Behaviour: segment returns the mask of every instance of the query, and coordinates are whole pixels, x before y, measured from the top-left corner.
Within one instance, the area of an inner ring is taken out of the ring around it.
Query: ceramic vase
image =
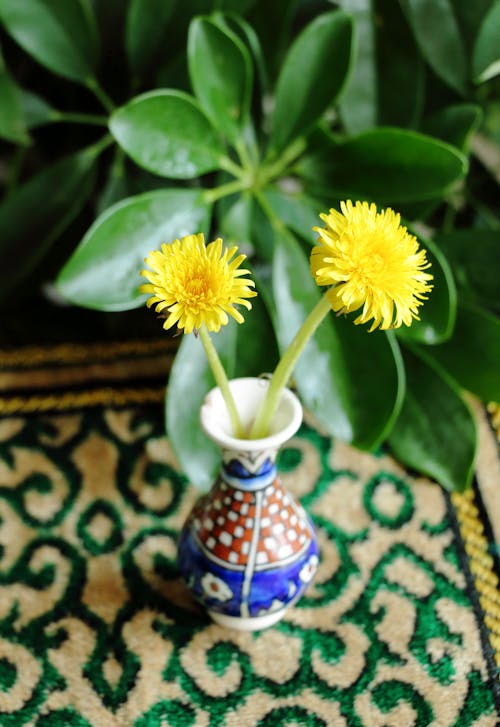
[[[227,410],[219,389],[215,388],[207,395],[201,410],[201,423],[205,433],[223,450],[220,473],[212,489],[196,503],[181,532],[178,548],[179,567],[193,595],[207,610],[212,619],[222,625],[242,630],[256,630],[268,627],[281,619],[289,607],[299,599],[312,579],[318,563],[318,549],[313,526],[303,508],[284,487],[277,472],[276,459],[279,449],[297,432],[302,420],[302,407],[296,396],[289,390],[284,391],[270,428],[270,435],[258,440],[238,439],[233,436]],[[264,397],[268,384],[267,380],[256,378],[240,378],[229,383],[245,429],[249,428]]]

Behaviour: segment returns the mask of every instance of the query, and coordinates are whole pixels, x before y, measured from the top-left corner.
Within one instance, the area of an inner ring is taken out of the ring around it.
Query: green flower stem
[[[237,179],[211,190],[206,190],[203,195],[205,202],[210,204],[221,198],[249,188],[250,184],[247,179]]]
[[[240,438],[244,438],[245,434],[233,397],[231,393],[228,380],[224,369],[214,345],[205,326],[202,326],[199,330],[199,335],[205,351],[211,369],[217,385],[221,391],[222,395],[227,407],[233,431],[235,437]]]
[[[254,422],[250,434],[251,440],[268,436],[270,423],[278,405],[283,390],[287,385],[291,376],[296,363],[305,346],[323,320],[331,310],[327,292],[317,304],[306,319],[287,348],[273,374],[270,383],[266,396]]]

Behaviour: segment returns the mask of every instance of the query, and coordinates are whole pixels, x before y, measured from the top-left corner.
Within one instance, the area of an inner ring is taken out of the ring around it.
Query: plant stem
[[[98,156],[109,146],[113,143],[114,139],[110,134],[107,134],[93,144],[86,148],[86,152],[94,157]]]
[[[16,189],[21,173],[24,162],[26,157],[27,149],[25,146],[18,146],[14,154],[6,189],[5,194],[5,199]]]
[[[227,156],[220,157],[219,163],[222,170],[229,172],[239,179],[241,179],[246,176],[245,172],[239,165],[234,162]]]
[[[270,383],[266,396],[254,422],[250,434],[250,439],[257,439],[267,436],[271,420],[277,408],[282,391],[288,383],[296,363],[305,346],[327,314],[332,310],[327,292],[316,305],[304,322],[287,348],[273,374]]]
[[[235,437],[240,438],[244,438],[244,430],[231,392],[226,374],[215,347],[205,326],[202,326],[199,330],[199,335],[205,351],[211,369],[215,379],[216,383],[220,390],[228,410],[233,431]]]
[[[274,162],[269,165],[264,165],[260,174],[261,183],[263,184],[279,176],[300,156],[307,146],[306,141],[302,138],[298,138],[289,146],[285,150],[281,156]]]
[[[210,190],[206,190],[203,195],[205,202],[212,203],[221,198],[243,190],[249,188],[250,182],[246,179],[237,179]]]
[[[250,172],[253,168],[253,164],[249,153],[245,144],[242,140],[236,140],[235,146],[237,153],[240,159],[242,165],[246,172]]]
[[[54,111],[50,117],[50,121],[58,123],[78,123],[103,126],[107,126],[108,120],[106,116],[94,115],[91,114]]]
[[[87,79],[87,86],[93,93],[100,102],[107,112],[111,114],[114,110],[115,106],[113,102],[95,78],[91,77],[92,78]]]

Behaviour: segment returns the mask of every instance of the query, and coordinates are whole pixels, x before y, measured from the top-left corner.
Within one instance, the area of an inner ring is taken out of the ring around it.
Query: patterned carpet
[[[0,725],[7,727],[120,727],[217,727],[317,727],[495,727],[500,713],[500,601],[498,560],[500,537],[500,464],[494,430],[500,427],[500,414],[477,407],[481,443],[474,490],[450,497],[429,480],[412,477],[384,452],[366,455],[326,436],[307,420],[278,462],[285,483],[307,508],[319,531],[321,562],[315,581],[302,601],[275,627],[255,634],[234,632],[211,624],[189,597],[175,570],[176,534],[198,494],[179,470],[163,428],[163,380],[174,351],[169,341],[112,345],[70,346],[0,352]]]

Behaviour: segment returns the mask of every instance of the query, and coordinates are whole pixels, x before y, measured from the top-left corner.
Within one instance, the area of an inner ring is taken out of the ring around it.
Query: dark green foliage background
[[[231,376],[269,371],[320,294],[310,279],[307,258],[319,214],[349,197],[395,207],[429,252],[436,287],[422,311],[422,320],[405,331],[371,333],[333,315],[322,325],[296,370],[296,384],[303,401],[332,434],[369,450],[386,441],[401,460],[455,490],[470,484],[476,445],[475,426],[462,394],[465,389],[487,400],[500,400],[500,311],[498,165],[500,154],[499,46],[500,14],[498,1],[482,0],[472,6],[464,0],[343,0],[337,3],[308,0],[245,1],[157,0],[0,0],[0,185],[0,283],[5,341],[17,323],[41,341],[64,316],[50,301],[56,297],[80,308],[66,311],[83,337],[160,332],[138,292],[144,255],[161,243],[198,231],[240,245],[248,255],[262,296],[244,327],[231,326],[215,340]],[[166,415],[177,453],[188,476],[201,487],[208,487],[218,458],[198,428],[198,408],[213,381],[198,341],[184,339],[171,375]]]

